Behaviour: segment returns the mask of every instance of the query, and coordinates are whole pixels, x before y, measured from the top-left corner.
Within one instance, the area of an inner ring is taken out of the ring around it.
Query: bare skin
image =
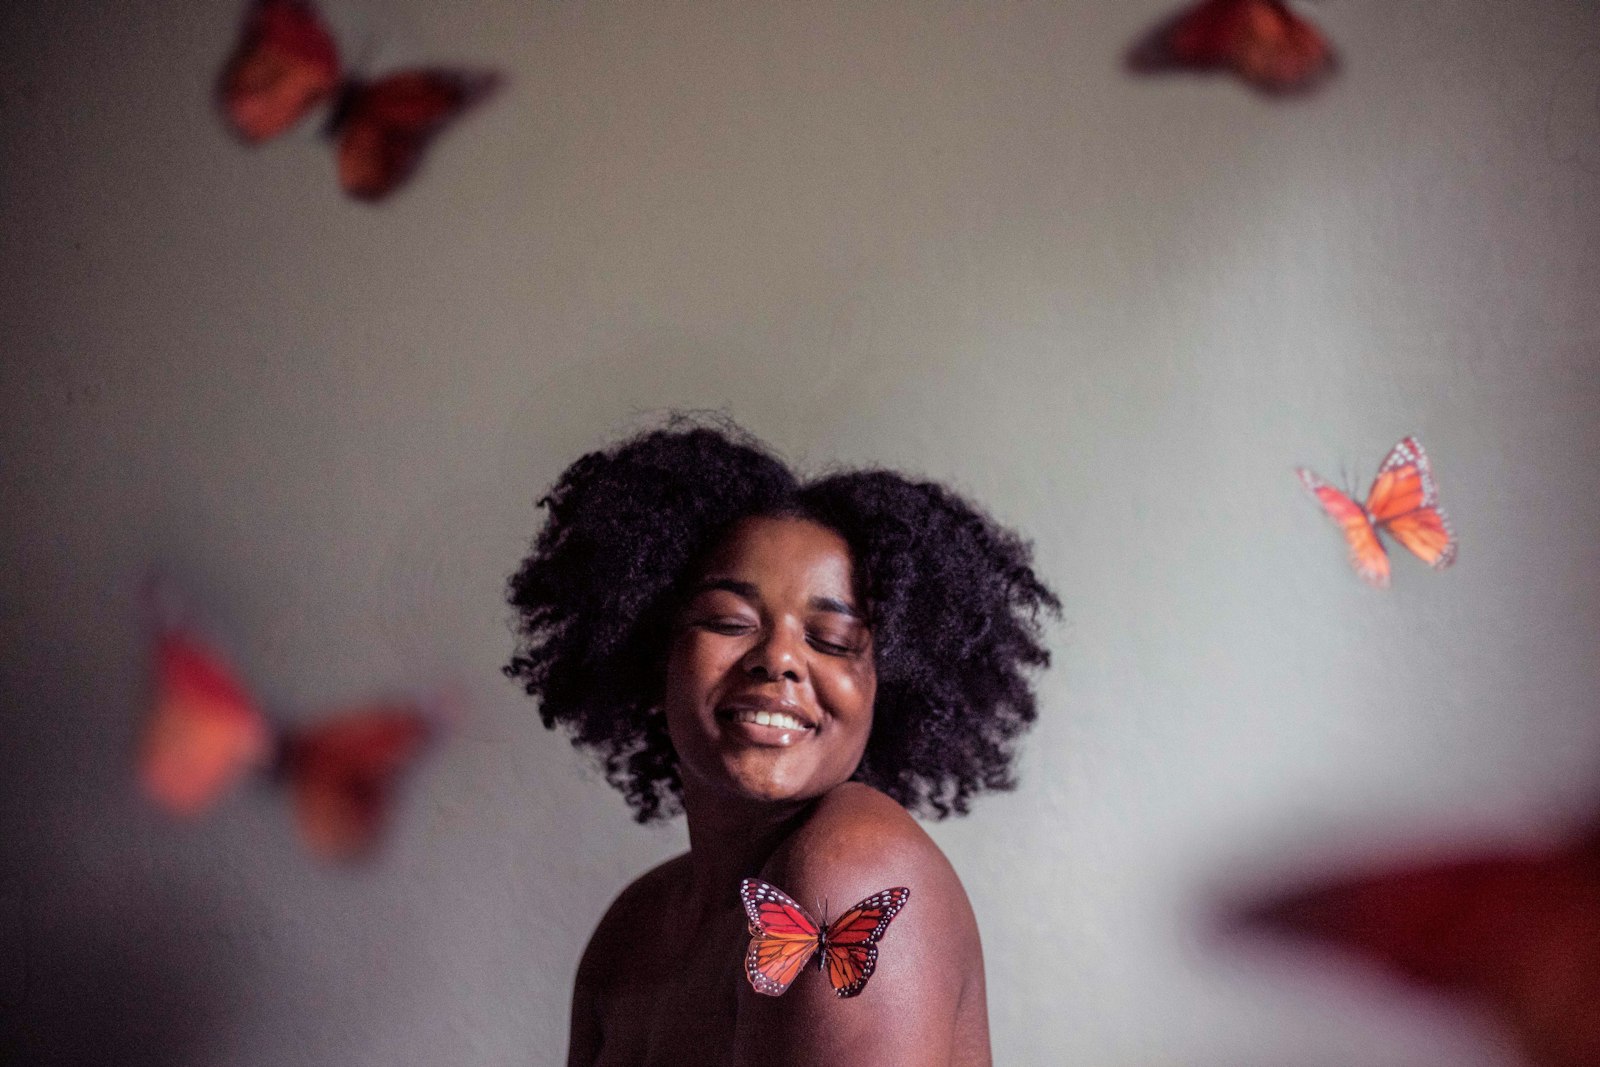
[[[860,614],[848,548],[838,534],[805,520],[762,518],[741,522],[706,563],[704,580],[683,613],[669,655],[664,709],[680,763],[691,850],[645,874],[626,889],[603,917],[580,963],[574,994],[569,1067],[810,1064],[861,1067],[987,1067],[990,1059],[982,958],[976,922],[958,877],[936,845],[895,801],[874,789],[850,781],[870,733],[876,680],[870,632]],[[861,996],[837,999],[823,974],[808,968],[782,998],[753,992],[741,969],[749,936],[737,886],[752,875],[777,885],[822,920],[882,888],[908,885],[913,895],[882,939],[876,971]]]

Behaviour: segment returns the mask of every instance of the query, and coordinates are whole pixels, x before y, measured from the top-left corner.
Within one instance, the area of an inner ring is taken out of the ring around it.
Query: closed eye
[[[694,620],[693,625],[705,630],[724,635],[733,636],[748,633],[755,625],[746,620],[735,617],[712,617]]]
[[[831,656],[846,656],[854,653],[858,650],[852,645],[830,640],[817,635],[808,635],[808,642],[819,651]]]

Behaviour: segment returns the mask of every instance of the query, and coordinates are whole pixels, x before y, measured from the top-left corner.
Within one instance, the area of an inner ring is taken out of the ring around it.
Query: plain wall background
[[[1207,902],[1233,885],[1337,850],[1548,831],[1591,810],[1600,773],[1600,499],[1599,495],[1600,20],[1588,0],[1331,1],[1307,7],[1343,52],[1343,73],[1321,96],[1273,104],[1227,79],[1125,77],[1119,59],[1168,0],[733,2],[323,0],[346,52],[375,72],[427,60],[500,68],[505,91],[437,144],[416,181],[378,210],[342,199],[314,126],[252,151],[222,130],[209,95],[243,4],[56,2],[0,9],[0,337],[0,625],[5,723],[0,765],[0,1033],[31,1062],[286,1065],[557,1063],[571,979],[584,938],[626,879],[684,846],[681,824],[645,830],[498,670],[511,648],[502,586],[540,520],[531,503],[566,464],[673,405],[723,408],[802,466],[885,463],[952,483],[1028,534],[1067,608],[1016,790],[932,830],[965,878],[985,934],[996,1063],[1111,1067],[1501,1067],[1515,1062],[1487,1026],[1353,970],[1219,942],[1206,931]],[[165,821],[135,793],[129,765],[149,677],[144,577],[158,566],[189,591],[274,711],[291,721],[381,693],[459,691],[467,716],[412,782],[379,862],[353,871],[317,865],[299,849],[281,796],[247,791],[192,827]],[[1339,537],[1290,473],[1301,462],[1363,491],[1384,451],[1407,431],[1428,445],[1463,550],[1449,573],[1397,558],[1394,589],[1366,590],[1345,566]]]

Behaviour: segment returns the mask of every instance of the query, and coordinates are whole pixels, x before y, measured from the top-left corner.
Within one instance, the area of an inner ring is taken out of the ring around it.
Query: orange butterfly
[[[781,996],[810,960],[816,957],[819,969],[825,970],[836,995],[844,999],[861,993],[875,969],[878,941],[909,898],[910,890],[904,886],[882,890],[856,904],[823,930],[798,903],[775,887],[756,878],[741,881],[740,895],[748,917],[751,938],[744,963],[747,977],[757,994]]]
[[[1309,89],[1336,67],[1333,49],[1315,25],[1291,12],[1281,0],[1203,0],[1157,27],[1130,52],[1127,63],[1136,71],[1151,72],[1179,69],[1205,70],[1228,69],[1261,91],[1278,93]]]
[[[1380,528],[1437,570],[1449,566],[1456,558],[1457,542],[1437,499],[1437,488],[1426,453],[1417,438],[1408,436],[1397,443],[1382,463],[1363,506],[1330,485],[1306,468],[1295,468],[1299,478],[1341,528],[1349,545],[1351,563],[1360,577],[1375,587],[1387,587],[1390,579],[1390,562],[1376,532]]]
[[[433,729],[428,719],[410,707],[382,706],[365,707],[316,726],[275,737],[260,709],[217,652],[184,632],[168,631],[158,640],[154,700],[139,759],[139,776],[145,792],[164,809],[181,816],[198,816],[249,774],[277,767],[289,780],[302,839],[316,853],[326,858],[349,859],[370,849],[382,831],[396,777],[414,761]]]
[[[1490,853],[1411,865],[1292,893],[1245,910],[1246,923],[1321,940],[1352,950],[1416,982],[1482,1002],[1516,1036],[1534,1063],[1547,1067],[1592,1067],[1600,1062],[1600,1015],[1594,997],[1600,990],[1600,835],[1592,830],[1580,838],[1543,851]]]
[[[333,108],[327,131],[337,139],[339,181],[347,194],[374,202],[390,194],[412,174],[429,140],[468,107],[484,98],[499,81],[494,75],[435,69],[403,71],[369,82],[343,77],[334,39],[308,0],[256,0],[248,15],[238,44],[219,77],[217,95],[224,115],[239,137],[253,144],[285,132],[318,106],[332,100]]]

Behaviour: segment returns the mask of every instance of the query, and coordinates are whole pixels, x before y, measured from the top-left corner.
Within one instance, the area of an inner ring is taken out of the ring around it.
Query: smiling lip
[[[795,704],[761,697],[743,697],[725,702],[716,709],[717,718],[730,723],[767,728],[775,730],[814,730],[817,724]]]

